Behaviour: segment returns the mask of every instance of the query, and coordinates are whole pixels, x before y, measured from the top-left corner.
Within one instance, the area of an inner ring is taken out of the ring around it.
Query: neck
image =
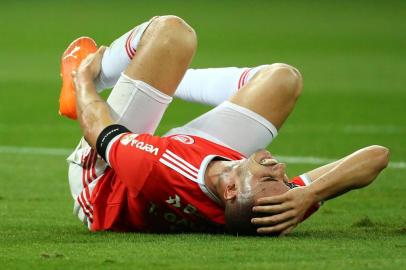
[[[204,181],[207,187],[222,201],[223,205],[225,205],[224,192],[227,185],[230,181],[230,178],[228,177],[228,173],[230,170],[231,161],[212,160],[209,164],[206,169],[205,174]]]

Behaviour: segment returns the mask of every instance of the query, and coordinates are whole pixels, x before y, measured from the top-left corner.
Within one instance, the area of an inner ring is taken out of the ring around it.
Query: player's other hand
[[[106,48],[105,46],[101,46],[96,52],[88,55],[81,63],[77,70],[73,71],[72,74],[74,81],[76,90],[78,87],[81,83],[85,83],[91,81],[92,81],[99,75],[101,68],[101,61]]]
[[[290,233],[302,220],[307,211],[315,202],[315,196],[308,187],[298,187],[288,191],[285,193],[280,195],[269,197],[264,197],[257,200],[256,204],[253,208],[253,212],[264,216],[265,217],[252,218],[252,223],[260,227],[257,230],[258,234],[284,235]]]

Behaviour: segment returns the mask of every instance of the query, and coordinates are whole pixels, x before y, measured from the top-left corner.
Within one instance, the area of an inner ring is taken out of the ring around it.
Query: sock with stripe
[[[242,68],[232,67],[218,68],[196,69],[188,69],[183,79],[175,92],[175,97],[188,101],[215,106],[227,100],[252,78],[264,65],[252,68]],[[113,87],[117,82],[121,74],[127,67],[136,55],[137,48],[143,33],[147,28],[150,22],[149,20],[129,31],[114,41],[106,50],[103,56],[100,73],[95,82],[98,93],[105,89]]]
[[[99,76],[95,80],[95,85],[98,92],[100,92],[108,88],[112,88],[117,82],[120,77],[121,73],[125,70],[135,56],[138,45],[140,41],[142,35],[148,26],[150,22],[149,20],[129,31],[117,39],[108,47],[104,53],[103,58],[101,64],[101,70]]]
[[[252,68],[242,68],[232,67],[218,68],[196,69],[188,69],[185,75],[175,93],[175,97],[188,101],[209,105],[216,106],[227,100],[241,88],[251,80],[255,74],[265,66],[259,66]]]

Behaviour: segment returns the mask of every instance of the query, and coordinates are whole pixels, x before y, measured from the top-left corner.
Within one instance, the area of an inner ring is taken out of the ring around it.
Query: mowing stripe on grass
[[[36,155],[59,156],[63,156],[67,157],[71,152],[72,154],[73,149],[59,148],[53,148],[31,147],[3,146],[0,146],[0,154],[27,154]],[[329,163],[335,161],[336,159],[329,158],[325,158],[309,156],[283,156],[279,155],[275,157],[281,161],[288,163],[295,164],[308,164],[321,165]],[[390,162],[389,168],[396,169],[406,169],[406,161],[397,161],[395,162]]]

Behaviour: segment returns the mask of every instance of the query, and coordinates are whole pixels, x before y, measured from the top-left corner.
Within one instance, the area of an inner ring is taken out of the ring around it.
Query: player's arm
[[[110,114],[110,110],[107,104],[97,93],[93,82],[100,72],[101,62],[102,57],[106,47],[101,46],[96,53],[90,54],[87,58],[83,60],[77,71],[74,71],[72,75],[74,79],[76,95],[77,109],[78,120],[80,124],[83,134],[86,140],[92,148],[96,149],[96,142],[99,135],[107,126],[113,124],[113,120]]]
[[[318,202],[330,199],[340,195],[350,190],[360,188],[366,186],[372,182],[376,177],[387,165],[389,161],[389,150],[381,146],[371,146],[360,150],[344,158],[330,167],[323,167],[319,170],[314,170],[309,173],[311,178],[315,179],[310,185],[290,190],[282,195],[272,197],[260,198],[253,210],[255,212],[270,215],[262,218],[254,218],[252,222],[260,226],[258,233],[266,234],[271,233],[280,233],[284,234],[289,233],[302,219],[308,208]]]
[[[165,144],[165,140],[149,134],[137,134],[131,133],[128,129],[123,126],[115,124],[107,104],[97,93],[93,81],[100,71],[100,63],[105,47],[101,47],[96,53],[88,56],[81,64],[74,76],[77,104],[77,115],[84,135],[87,141],[92,148],[97,149],[98,154],[104,159],[120,178],[133,194],[137,194],[142,187],[157,160],[159,155],[159,151],[164,151]]]

